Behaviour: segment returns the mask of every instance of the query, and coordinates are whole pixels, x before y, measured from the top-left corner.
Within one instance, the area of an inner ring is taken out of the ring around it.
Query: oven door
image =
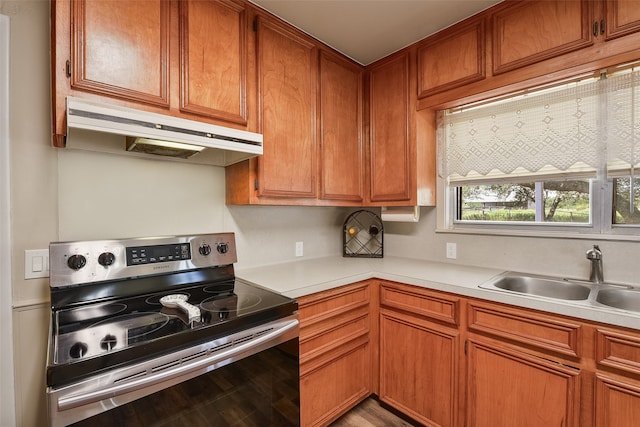
[[[187,349],[131,366],[119,369],[60,388],[51,388],[47,390],[51,426],[55,427],[73,424],[79,426],[174,426],[178,425],[201,426],[236,426],[244,425],[279,426],[299,426],[299,383],[298,324],[297,315],[289,317]]]

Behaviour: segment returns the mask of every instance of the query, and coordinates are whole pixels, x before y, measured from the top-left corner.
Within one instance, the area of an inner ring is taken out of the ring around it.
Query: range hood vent
[[[148,157],[150,155],[196,163],[225,166],[263,154],[263,138],[260,134],[194,121],[123,107],[93,102],[67,96],[67,136],[66,147],[119,154],[129,154]]]

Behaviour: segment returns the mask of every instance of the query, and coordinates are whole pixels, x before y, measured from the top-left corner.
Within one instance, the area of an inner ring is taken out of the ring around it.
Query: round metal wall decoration
[[[372,212],[365,210],[358,210],[347,217],[343,226],[343,257],[383,258],[383,224],[379,216]]]

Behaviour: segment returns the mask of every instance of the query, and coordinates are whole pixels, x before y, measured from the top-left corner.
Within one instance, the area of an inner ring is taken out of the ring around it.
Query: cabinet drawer
[[[582,328],[580,324],[567,321],[557,318],[530,312],[520,309],[515,309],[470,301],[468,314],[469,330],[493,335],[554,352],[577,357],[581,356],[580,342]]]
[[[369,305],[370,295],[369,282],[358,282],[358,283],[298,298],[299,308],[299,316],[301,328],[309,327],[318,322],[328,319],[335,319],[335,317],[357,308]]]
[[[310,328],[302,329],[300,335],[300,355],[301,363],[319,356],[331,350],[339,347],[361,336],[368,336],[369,330],[369,318],[366,308],[352,312],[349,320],[345,322],[339,321],[334,323],[324,322],[316,325],[321,327],[310,330]]]
[[[604,329],[598,329],[596,333],[596,349],[597,363],[606,366],[619,369],[635,374],[640,375],[640,335],[634,334],[627,332]]]
[[[418,287],[387,282],[381,282],[380,291],[380,304],[384,306],[401,310],[412,313],[449,324],[458,325],[459,319],[459,313],[460,299],[456,297],[433,292]]]

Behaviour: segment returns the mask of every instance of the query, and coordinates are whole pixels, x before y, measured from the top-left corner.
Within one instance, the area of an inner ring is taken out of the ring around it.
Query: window
[[[438,131],[440,174],[446,181],[449,205],[449,227],[474,225],[478,227],[545,226],[554,227],[565,226],[586,228],[588,233],[640,233],[629,226],[640,225],[640,176],[636,178],[636,171],[640,166],[640,72],[628,67],[611,75],[577,80],[440,113]]]
[[[456,220],[467,221],[507,222],[535,223],[591,224],[590,185],[590,180],[582,180],[542,181],[517,184],[479,185],[468,185],[456,187],[457,200]]]

